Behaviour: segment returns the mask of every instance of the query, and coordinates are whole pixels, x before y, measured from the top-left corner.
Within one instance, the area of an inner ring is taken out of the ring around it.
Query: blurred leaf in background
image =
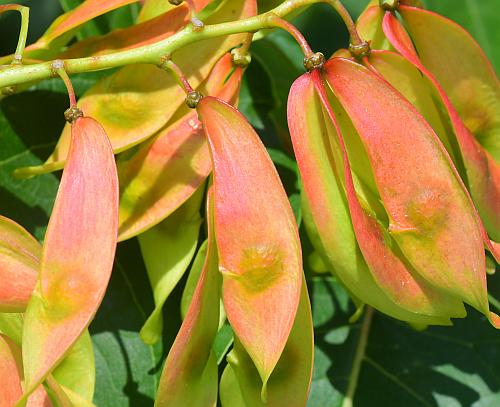
[[[498,15],[500,3],[496,0],[424,0],[428,8],[453,20],[469,31],[483,49],[498,73],[500,70],[500,49],[498,45],[500,41],[500,31],[498,28],[500,21],[500,16]]]
[[[0,5],[3,4],[15,3],[24,5],[30,7],[30,20],[27,44],[34,42],[43,34],[50,24],[62,11],[61,7],[58,0],[19,0],[15,1],[7,0],[0,0]],[[19,33],[20,21],[19,13],[11,11],[0,15],[0,55],[6,55],[11,53],[15,50]]]

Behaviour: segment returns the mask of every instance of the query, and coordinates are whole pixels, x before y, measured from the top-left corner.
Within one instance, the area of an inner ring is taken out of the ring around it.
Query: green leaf
[[[297,174],[298,174],[298,169],[296,161],[292,158],[283,152],[283,151],[272,148],[268,148],[267,151],[272,160],[274,164],[280,166]]]
[[[267,151],[277,169],[288,196],[298,226],[300,226],[302,219],[302,208],[300,194],[300,190],[299,173],[296,161],[281,150],[271,148],[267,148]]]
[[[252,55],[262,66],[270,80],[274,107],[272,111],[271,116],[279,131],[286,131],[287,127],[286,122],[286,102],[291,84],[298,76],[304,72],[303,63],[303,54],[300,48],[294,39],[287,33],[283,31],[276,31],[260,40],[253,43],[251,49]]]
[[[162,222],[143,233],[138,237],[142,253],[153,291],[156,306],[153,312],[148,318],[141,331],[141,338],[148,344],[156,343],[161,337],[163,325],[162,312],[163,305],[187,269],[195,253],[198,242],[198,236],[201,223],[200,209],[204,194],[204,187],[201,187],[178,209]]]
[[[137,17],[139,9],[139,4],[131,4],[110,12],[102,16],[100,16],[84,24],[77,34],[77,39],[80,40],[93,36],[105,34],[115,29],[124,28],[133,24]],[[64,11],[67,12],[79,6],[84,1],[80,0],[59,0]]]
[[[226,322],[220,329],[218,332],[213,345],[213,349],[218,363],[220,365],[224,359],[224,358],[234,341],[233,331],[230,325]]]
[[[205,240],[199,247],[190,269],[190,270],[183,292],[181,302],[181,314],[183,319],[184,319],[190,304],[200,276],[206,256],[207,250],[208,240]]]
[[[274,105],[274,100],[271,95],[269,88],[270,79],[257,62],[250,64],[242,81],[239,98],[238,108],[247,118],[254,128],[260,131],[265,129],[268,120],[266,112],[272,109]]]
[[[426,4],[428,9],[443,15],[453,20],[469,31],[476,40],[481,46],[490,60],[493,64],[497,72],[500,72],[500,48],[497,46],[500,41],[500,30],[498,30],[498,0],[482,0],[479,2],[475,0],[426,0]]]
[[[115,266],[105,298],[90,328],[94,346],[96,370],[96,386],[94,402],[97,406],[110,407],[139,406],[152,406],[161,371],[161,367],[164,357],[163,350],[168,348],[172,342],[180,323],[177,315],[174,311],[166,321],[166,331],[169,335],[164,336],[164,341],[151,346],[144,344],[139,335],[139,331],[153,308],[147,276],[136,238],[119,244]],[[171,302],[175,304],[180,300],[177,293]]]
[[[0,332],[4,334],[13,340],[17,344],[21,344],[22,340],[22,314],[14,313],[0,313]]]
[[[84,400],[91,400],[94,391],[95,379],[94,355],[89,333],[86,329],[82,335],[71,348],[66,356],[53,372],[53,376],[56,380],[58,385],[61,385],[68,389]],[[13,340],[13,342],[20,346],[22,341],[22,333],[23,315],[15,313],[0,313],[0,332],[6,335]]]
[[[40,241],[43,237],[58,186],[58,178],[52,174],[27,180],[16,180],[11,175],[13,170],[21,166],[36,165],[42,162],[42,157],[48,155],[55,144],[55,140],[62,128],[64,121],[62,115],[67,103],[66,98],[60,95],[43,91],[34,91],[11,96],[0,101],[0,213],[18,222],[36,236]]]
[[[116,69],[111,70],[90,72],[71,76],[71,81],[76,95],[79,97],[89,88],[98,81],[103,78],[112,74]],[[54,92],[59,93],[67,99],[67,89],[63,82],[58,78],[53,78],[38,83],[30,88],[30,90]]]
[[[386,407],[455,406],[497,406],[500,400],[500,389],[498,378],[500,374],[500,355],[497,350],[500,344],[500,337],[483,316],[470,309],[470,315],[465,319],[456,320],[454,327],[434,327],[420,332],[405,324],[378,313],[374,314],[364,355],[361,359],[360,373],[352,404],[357,407],[382,406]],[[352,326],[347,322],[354,309],[349,303],[347,294],[332,277],[315,278],[308,283],[312,294],[315,331],[315,368],[308,407],[343,406],[358,344],[364,316]],[[495,281],[497,289],[500,281]]]
[[[219,321],[219,307],[222,278],[219,272],[217,250],[214,232],[214,206],[212,189],[209,189],[207,199],[207,209],[206,213],[208,238],[206,259],[185,318],[165,361],[155,402],[154,407],[215,406],[217,398],[218,376],[217,362],[212,347],[217,332]]]
[[[95,371],[94,356],[91,339],[87,329],[71,349],[65,358],[57,367],[53,374],[55,379],[59,384],[63,385],[81,397],[86,400],[92,400],[95,384]]]
[[[178,313],[169,314],[167,326],[168,334],[163,336],[163,341],[153,347],[145,345],[139,337],[139,331],[153,307],[145,268],[140,259],[141,255],[136,239],[120,245],[115,269],[105,298],[90,329],[94,347],[96,371],[96,386],[94,400],[96,405],[106,407],[121,406],[152,406],[164,357],[162,349],[170,347],[180,323]],[[39,83],[26,92],[0,100],[0,213],[15,220],[24,226],[40,240],[43,238],[59,182],[56,174],[41,175],[28,180],[18,180],[10,176],[13,170],[21,166],[40,164],[53,148],[64,124],[63,113],[68,104],[67,92],[58,78]],[[77,94],[81,94],[99,78],[110,73],[110,71],[71,76]],[[1,329],[10,335],[16,333],[15,320],[2,317],[16,314],[2,314]],[[176,307],[180,299],[180,292],[174,292],[166,308]]]
[[[65,13],[75,8],[80,5],[83,1],[81,0],[59,0],[59,2]]]
[[[231,365],[227,364],[224,370],[221,378],[219,387],[221,403],[225,406],[240,407],[247,407],[242,395],[240,387],[237,379],[233,369]]]
[[[41,164],[53,149],[64,124],[64,118],[63,114],[68,105],[68,99],[67,92],[61,80],[57,79],[52,79],[32,86],[28,91],[10,96],[0,100],[0,213],[16,221],[29,230],[37,239],[42,240],[58,187],[58,176],[51,174],[44,175],[25,180],[15,179],[11,174],[16,168]],[[85,90],[109,72],[75,75],[72,79],[77,96],[81,95]]]

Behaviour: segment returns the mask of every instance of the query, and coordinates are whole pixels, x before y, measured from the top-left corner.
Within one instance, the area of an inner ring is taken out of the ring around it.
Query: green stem
[[[240,54],[247,54],[249,51],[252,41],[253,41],[254,33],[247,33],[247,34],[244,40],[243,41],[241,46],[238,50]]]
[[[64,60],[65,69],[68,74],[72,74],[113,68],[126,65],[144,63],[159,65],[165,55],[170,55],[178,49],[195,42],[216,37],[246,32],[254,32],[262,29],[275,28],[273,20],[276,16],[282,17],[305,5],[324,2],[326,0],[288,0],[270,11],[260,15],[241,20],[205,26],[200,30],[190,24],[177,33],[156,43],[143,46],[128,50],[116,52],[104,55]],[[17,84],[46,79],[54,76],[51,61],[25,66],[11,66],[0,71],[0,88]]]
[[[353,400],[358,382],[361,366],[364,359],[367,345],[370,328],[373,316],[373,308],[370,307],[366,307],[366,313],[362,324],[358,343],[353,363],[353,365],[349,379],[347,391],[342,404],[342,407],[353,407]]]
[[[177,65],[171,60],[166,60],[161,66],[165,70],[170,72],[174,77],[186,94],[192,93],[194,90],[178,65]]]
[[[363,43],[363,41],[360,37],[357,31],[356,26],[352,18],[347,10],[342,3],[338,0],[325,0],[325,2],[331,5],[337,12],[340,16],[344,22],[346,26],[349,33],[350,39],[350,43],[354,45],[359,45]]]
[[[21,25],[19,37],[18,42],[12,64],[21,64],[22,60],[22,56],[25,48],[27,38],[29,22],[29,8],[21,5],[13,4],[6,5],[0,5],[0,13],[11,10],[20,12],[21,18]]]
[[[159,65],[164,57],[171,54],[178,49],[195,42],[216,37],[246,32],[255,32],[260,30],[279,27],[287,29],[283,24],[277,24],[277,18],[283,17],[304,6],[319,3],[327,3],[336,9],[346,24],[351,36],[351,42],[355,44],[362,42],[357,32],[353,21],[349,14],[339,0],[288,0],[266,13],[245,19],[230,22],[204,26],[202,29],[192,24],[175,34],[154,44],[150,44],[128,50],[111,53],[104,55],[64,60],[65,71],[70,74],[109,69],[126,65],[146,63]],[[22,66],[9,66],[0,71],[0,88],[53,77],[52,61]],[[28,8],[15,5],[0,6],[0,12],[9,9],[19,10],[23,18],[20,38],[16,55],[20,55],[24,49],[26,39],[28,20]],[[305,53],[310,50],[303,40],[292,33],[298,40]]]
[[[268,18],[274,26],[282,29],[286,31],[291,35],[292,35],[301,48],[305,57],[309,56],[313,53],[309,45],[306,40],[302,34],[297,28],[287,21],[281,18],[276,15],[272,15]]]
[[[488,294],[489,303],[495,307],[499,312],[500,310],[500,301],[499,301],[494,297],[490,294]]]
[[[52,63],[52,68],[54,72],[56,72],[63,81],[67,89],[70,103],[70,108],[76,108],[77,105],[75,92],[70,79],[66,71],[65,72],[64,62],[60,60],[57,60]]]

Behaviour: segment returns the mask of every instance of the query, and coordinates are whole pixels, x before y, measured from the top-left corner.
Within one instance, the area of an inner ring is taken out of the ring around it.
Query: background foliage
[[[470,317],[456,322],[453,328],[431,328],[419,333],[405,324],[378,314],[374,315],[354,402],[356,407],[397,406],[500,406],[500,336],[477,311],[470,310]],[[160,345],[146,346],[137,334],[153,307],[152,296],[137,242],[133,240],[119,244],[115,268],[106,297],[90,329],[94,344],[97,373],[96,406],[151,406],[164,359],[180,325],[179,303],[184,279],[165,305],[165,334]],[[59,174],[51,174],[21,181],[13,179],[10,174],[14,168],[41,163],[53,148],[64,123],[62,113],[67,106],[67,93],[59,80],[49,80],[34,86],[24,93],[0,100],[0,213],[22,224],[39,239],[43,238],[57,188]],[[297,171],[287,139],[285,115],[286,99],[291,82],[303,72],[301,52],[286,33],[275,32],[252,45],[253,62],[247,71],[243,85],[240,106],[266,143],[279,170],[297,216],[300,221]],[[345,292],[330,276],[315,276],[308,279],[313,308],[316,342],[315,366],[309,407],[340,406],[347,386],[358,341],[361,320],[352,325],[347,322],[354,309]],[[479,42],[500,72],[498,0],[427,0],[427,6],[455,20],[468,29]],[[335,50],[347,46],[347,34],[339,18],[327,6],[315,6],[294,20],[315,49],[329,55]],[[32,7],[30,37],[32,42],[63,9],[74,7],[78,0],[34,0],[21,2]],[[120,9],[86,25],[79,35],[83,38],[130,24],[136,16],[137,4]],[[18,16],[8,15],[0,18],[0,54],[8,53],[16,46]],[[73,79],[76,90],[80,95],[99,78],[111,72],[76,75]],[[231,344],[231,331],[227,326],[218,336],[217,351],[223,367],[225,362],[222,356]],[[488,277],[493,306],[500,297],[500,276]],[[354,16],[359,15],[367,0],[346,0],[345,4]],[[304,260],[310,255],[310,246],[303,232]]]

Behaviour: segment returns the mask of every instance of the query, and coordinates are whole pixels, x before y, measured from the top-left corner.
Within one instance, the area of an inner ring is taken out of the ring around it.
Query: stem
[[[194,90],[183,73],[179,66],[175,64],[172,60],[168,59],[170,60],[166,60],[164,64],[162,64],[162,68],[163,68],[173,74],[173,75],[186,94],[192,93]]]
[[[286,31],[292,35],[301,48],[305,56],[310,56],[313,52],[305,38],[302,34],[297,28],[287,21],[274,14],[270,14],[269,19],[273,25]]]
[[[247,33],[240,47],[231,49],[231,57],[234,66],[238,66],[244,68],[248,66],[252,60],[249,50],[252,43],[254,33]]]
[[[63,81],[67,89],[69,97],[70,103],[70,107],[65,111],[64,116],[68,123],[72,123],[78,119],[78,118],[83,116],[83,112],[77,107],[77,103],[75,93],[70,79],[65,69],[64,61],[60,60],[55,60],[52,64],[52,68],[54,73],[58,75]]]
[[[340,16],[344,22],[346,26],[350,36],[350,40],[351,44],[355,45],[359,45],[363,43],[363,41],[360,37],[357,31],[356,26],[352,18],[347,10],[342,3],[338,0],[325,0],[325,2],[331,5],[337,12]]]
[[[274,16],[282,17],[306,5],[323,2],[326,0],[288,0],[270,11],[260,15],[236,21],[204,26],[201,30],[196,29],[192,24],[187,26],[177,33],[156,43],[143,46],[128,50],[120,51],[104,55],[75,59],[69,59],[64,61],[66,73],[71,74],[107,69],[132,64],[149,63],[159,65],[163,55],[170,55],[176,50],[194,42],[212,38],[245,32],[253,32],[263,29],[277,27],[273,22]],[[27,66],[12,66],[0,72],[0,88],[21,83],[46,79],[54,76],[51,61]]]
[[[21,25],[19,37],[18,42],[12,63],[15,64],[22,64],[22,57],[25,47],[27,38],[29,23],[29,8],[21,5],[13,4],[6,5],[0,5],[0,13],[11,10],[14,10],[20,12],[21,18]]]
[[[489,303],[495,307],[499,312],[500,310],[500,301],[499,301],[494,297],[490,294],[488,294]]]
[[[244,54],[248,53],[253,39],[254,33],[252,32],[248,33],[247,34],[241,45],[238,49],[238,50],[240,54]]]
[[[361,328],[358,345],[356,349],[355,357],[353,363],[353,367],[349,377],[348,388],[343,402],[342,407],[353,407],[353,400],[358,382],[361,366],[364,359],[368,340],[369,332],[373,316],[373,308],[369,307],[366,307],[366,313]]]
[[[392,12],[397,10],[399,6],[399,0],[379,0],[379,4],[384,10],[388,11],[392,11]]]
[[[52,64],[53,69],[59,76],[63,81],[67,89],[69,97],[70,103],[70,108],[76,108],[77,104],[75,93],[70,79],[64,67],[64,62],[60,60],[55,60]]]
[[[253,39],[254,33],[247,33],[240,47],[235,48],[231,50],[232,61],[234,66],[245,67],[249,65],[251,61],[251,56],[249,52],[250,47]]]

